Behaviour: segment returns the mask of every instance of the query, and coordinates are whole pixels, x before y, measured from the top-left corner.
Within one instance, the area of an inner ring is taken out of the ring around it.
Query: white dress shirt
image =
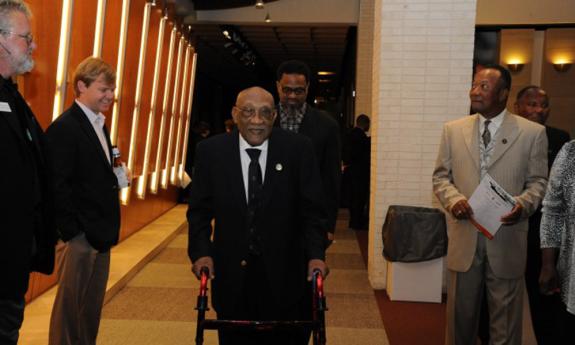
[[[246,151],[246,149],[252,148],[261,150],[258,161],[261,169],[262,177],[262,184],[264,183],[265,179],[266,164],[267,160],[268,146],[268,140],[266,139],[261,145],[257,146],[252,146],[248,143],[247,143],[240,133],[239,138],[239,147],[244,187],[246,197],[246,201],[248,201],[248,182],[249,166],[251,159]]]
[[[494,117],[490,119],[492,121],[489,125],[489,131],[491,135],[491,141],[493,141],[495,137],[497,132],[501,125],[503,121],[505,116],[506,110],[504,109],[501,113]],[[481,139],[484,129],[484,124],[487,119],[480,114],[479,115],[479,134]]]
[[[482,179],[487,172],[487,167],[490,161],[493,151],[494,145],[497,140],[498,129],[500,128],[506,114],[505,108],[501,113],[494,117],[490,119],[490,123],[488,129],[491,135],[491,139],[487,147],[484,146],[482,138],[483,133],[485,129],[485,123],[487,120],[483,115],[479,114],[479,135],[480,165],[480,175]]]
[[[111,164],[111,159],[109,149],[106,138],[103,128],[105,124],[105,117],[102,113],[97,114],[78,100],[74,100],[77,104],[83,111],[92,125],[95,131],[103,149],[105,153],[109,163]]]

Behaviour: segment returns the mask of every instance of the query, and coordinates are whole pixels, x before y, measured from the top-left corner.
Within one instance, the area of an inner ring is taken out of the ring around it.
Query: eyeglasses
[[[283,93],[288,95],[292,93],[293,93],[298,96],[300,96],[306,93],[306,88],[304,87],[298,87],[294,88],[288,87],[282,87],[282,89],[281,89]]]
[[[24,39],[29,47],[29,45],[31,45],[34,39],[33,35],[31,33],[25,34],[27,35],[19,34],[18,34],[12,31],[4,30],[0,30],[0,33],[7,34],[11,34]]]
[[[240,110],[240,115],[245,119],[250,119],[254,117],[256,113],[258,113],[260,117],[267,121],[269,121],[273,119],[275,112],[274,108],[264,107],[257,109],[246,107],[241,107],[236,105],[235,107]]]

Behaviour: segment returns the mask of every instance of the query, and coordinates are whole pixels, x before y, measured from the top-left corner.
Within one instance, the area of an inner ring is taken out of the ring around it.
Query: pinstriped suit
[[[447,259],[447,267],[452,273],[448,293],[447,344],[461,344],[454,339],[469,339],[470,344],[474,344],[478,328],[474,325],[464,331],[463,323],[468,321],[473,324],[477,321],[479,313],[480,292],[485,279],[489,280],[488,289],[521,279],[525,272],[528,218],[538,207],[545,191],[547,174],[547,140],[544,127],[507,112],[495,138],[493,152],[487,167],[487,172],[524,207],[520,222],[510,226],[503,226],[491,241],[484,239],[467,220],[455,220],[448,211],[448,229],[449,241]],[[475,114],[445,124],[433,177],[434,192],[445,209],[449,211],[458,201],[469,198],[480,182],[479,133],[479,115]],[[491,315],[493,319],[502,318],[508,323],[515,323],[515,333],[504,336],[512,339],[512,344],[521,342],[521,304],[505,302],[493,294],[487,299],[491,314],[506,305],[504,313],[512,313],[498,316]],[[458,305],[458,308],[464,308],[468,313],[467,317],[455,314],[454,303],[458,303],[457,297],[464,298],[459,289],[456,296],[457,273],[473,274],[479,290],[471,294],[473,301],[466,301],[464,306]],[[482,261],[486,271],[474,271],[477,260]],[[500,330],[494,329],[492,324],[492,339],[496,339]],[[523,286],[515,292],[522,297]],[[478,248],[485,254],[479,257]],[[510,327],[504,324],[503,329]]]

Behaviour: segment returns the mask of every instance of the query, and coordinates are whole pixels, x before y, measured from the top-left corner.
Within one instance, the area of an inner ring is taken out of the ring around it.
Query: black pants
[[[353,229],[367,229],[368,223],[368,216],[366,210],[366,208],[369,196],[369,174],[355,173],[352,170],[350,181],[351,185],[349,209],[350,213],[349,227]]]
[[[562,309],[559,314],[558,321],[558,333],[557,340],[556,344],[573,344],[575,337],[575,315],[568,312],[564,304],[562,304]]]
[[[256,320],[265,321],[276,320],[280,321],[301,320],[311,320],[311,298],[309,294],[305,295],[301,302],[291,307],[282,309],[270,307],[276,304],[267,279],[265,271],[264,262],[258,257],[251,257],[247,261],[245,280],[243,284],[242,295],[237,304],[231,308],[226,307],[224,311],[218,313],[218,319],[225,320]],[[218,330],[219,345],[307,345],[311,332],[307,330],[291,330],[279,331],[275,330],[255,331],[243,330]]]
[[[17,345],[19,334],[19,330],[23,321],[25,301],[23,296],[19,298],[0,298],[0,344],[5,345]]]
[[[526,289],[528,296],[532,322],[534,331],[538,345],[556,344],[560,344],[560,340],[557,337],[557,327],[562,309],[565,308],[560,299],[559,295],[546,296],[540,293],[539,288],[539,278],[542,262],[540,244],[539,227],[541,219],[541,213],[539,209],[529,218],[529,224],[526,271],[525,275]]]

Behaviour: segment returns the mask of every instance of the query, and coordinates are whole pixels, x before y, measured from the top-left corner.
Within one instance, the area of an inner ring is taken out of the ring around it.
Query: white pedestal
[[[436,259],[422,262],[412,263],[388,262],[387,271],[387,293],[391,301],[406,301],[429,302],[441,303],[442,288],[443,258]]]

